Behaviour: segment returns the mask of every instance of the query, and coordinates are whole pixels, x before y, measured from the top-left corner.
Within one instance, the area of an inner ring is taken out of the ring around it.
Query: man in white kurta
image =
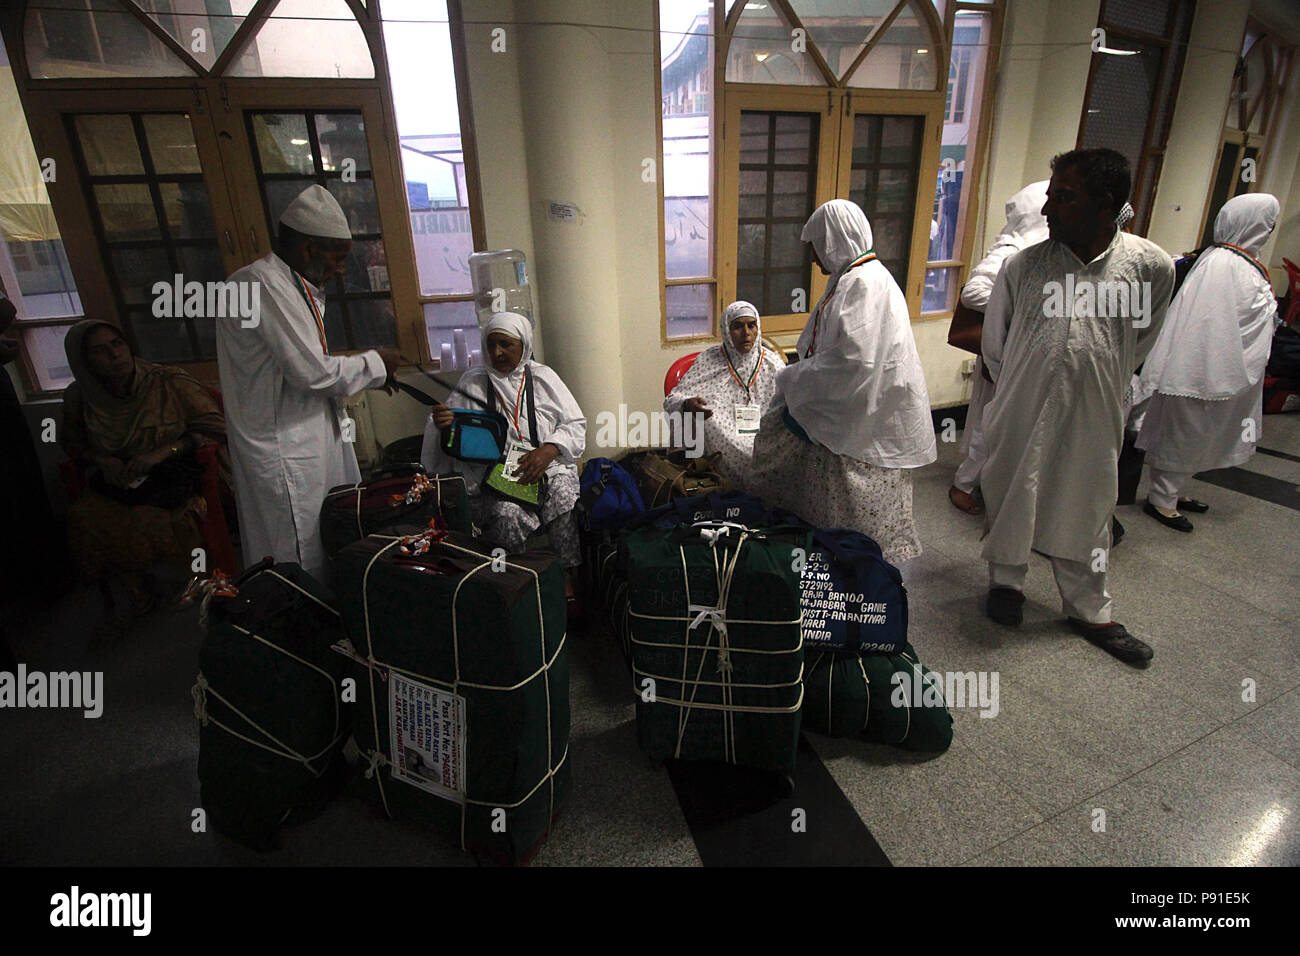
[[[1049,557],[1072,629],[1129,663],[1149,660],[1153,651],[1112,620],[1106,579],[1111,517],[1117,496],[1116,467],[1122,440],[1124,399],[1133,372],[1153,345],[1168,306],[1174,275],[1171,258],[1152,242],[1119,231],[1113,223],[1131,188],[1126,160],[1112,150],[1077,150],[1055,158],[1045,211],[1051,237],[1011,257],[1001,270],[984,316],[983,358],[998,388],[984,415],[988,453],[981,477],[987,512],[983,556],[990,564],[989,615],[1002,624],[1020,624],[1029,555],[1034,550]]]
[[[1254,454],[1262,422],[1262,380],[1270,353],[1277,304],[1263,264],[1257,258],[1281,211],[1277,198],[1268,193],[1238,195],[1224,204],[1214,222],[1215,247],[1202,253],[1172,303],[1167,320],[1144,367],[1137,391],[1138,400],[1151,398],[1136,445],[1145,450],[1151,481],[1144,512],[1173,529],[1190,533],[1193,526],[1181,511],[1204,512],[1209,506],[1179,495],[1196,472],[1241,465]]]
[[[1040,181],[1029,185],[1012,196],[1005,204],[1006,222],[985,257],[975,266],[961,292],[960,300],[967,308],[981,312],[985,311],[997,276],[1006,260],[1021,250],[1048,238],[1047,224],[1041,210],[1046,200],[1048,181]],[[983,511],[973,497],[987,452],[984,439],[983,411],[994,392],[995,385],[986,377],[982,358],[977,358],[962,441],[959,447],[965,456],[955,473],[948,495],[955,506],[970,514],[979,514]]]
[[[216,343],[245,566],[269,556],[280,562],[295,562],[322,579],[329,570],[319,531],[319,512],[326,492],[335,485],[360,481],[357,459],[350,440],[345,440],[343,398],[365,390],[384,386],[397,362],[392,350],[350,356],[330,355],[324,333],[325,295],[320,287],[341,268],[350,239],[346,218],[336,200],[318,184],[304,191],[281,217],[282,233],[291,243],[232,274],[229,281],[260,283],[260,313],[246,326],[239,316],[216,319]]]

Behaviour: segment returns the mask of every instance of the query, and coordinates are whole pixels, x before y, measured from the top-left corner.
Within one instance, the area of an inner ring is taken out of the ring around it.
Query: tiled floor
[[[1300,864],[1300,512],[1206,483],[1197,482],[1190,493],[1212,505],[1189,536],[1165,529],[1132,506],[1119,509],[1128,534],[1112,556],[1110,582],[1117,618],[1155,647],[1155,660],[1143,671],[1121,664],[1066,630],[1050,570],[1042,559],[1031,564],[1024,626],[1000,629],[981,613],[987,573],[978,556],[981,520],[956,512],[945,496],[958,455],[955,444],[940,444],[940,461],[916,474],[915,508],[925,553],[905,569],[911,605],[911,639],[923,661],[937,671],[997,671],[999,692],[997,716],[982,717],[976,708],[954,709],[955,737],[949,753],[928,759],[880,745],[808,735],[815,752],[892,862],[902,865]],[[95,594],[79,591],[51,612],[33,614],[14,628],[16,649],[34,670],[104,669],[107,707],[98,721],[65,712],[5,711],[0,739],[0,862],[34,864],[463,864],[469,861],[439,837],[411,824],[383,821],[358,797],[345,794],[316,820],[285,832],[283,849],[261,856],[189,827],[199,799],[195,767],[198,740],[189,700],[199,640],[193,617],[157,617],[111,652],[87,650],[87,625],[99,614]],[[574,795],[537,865],[699,865],[701,859],[668,775],[638,752],[630,687],[616,650],[603,634],[571,634]],[[1267,417],[1261,445],[1300,456],[1300,415]],[[1258,454],[1245,468],[1300,485],[1300,463]]]

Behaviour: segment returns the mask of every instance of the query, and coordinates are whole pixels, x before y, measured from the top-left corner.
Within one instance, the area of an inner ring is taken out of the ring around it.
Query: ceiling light
[[[755,54],[755,59],[760,63],[764,61],[768,58],[769,54],[765,53]]]
[[[308,140],[304,139],[297,138],[289,140],[292,145],[308,145]]]
[[[918,48],[915,53],[922,54],[926,54],[930,51],[925,48]]]

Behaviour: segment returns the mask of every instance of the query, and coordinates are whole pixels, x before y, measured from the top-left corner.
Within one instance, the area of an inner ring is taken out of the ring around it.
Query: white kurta
[[[996,279],[1005,261],[1019,251],[1048,237],[1048,228],[1041,210],[1046,201],[1047,180],[1029,185],[1012,196],[1005,204],[1007,221],[983,259],[973,268],[961,292],[960,301],[968,308],[982,312],[986,307]],[[983,431],[983,413],[996,388],[983,376],[983,358],[977,356],[965,425],[959,449],[965,456],[955,475],[953,485],[970,494],[979,483],[979,477],[987,452]]]
[[[1277,307],[1270,284],[1260,269],[1238,252],[1217,246],[1202,253],[1171,305],[1168,318],[1145,365],[1137,389],[1139,400],[1152,395],[1137,443],[1151,467],[1177,474],[1239,465],[1253,456],[1262,423],[1262,381],[1269,356]],[[1280,209],[1275,196],[1249,193],[1226,202],[1215,221],[1215,238],[1254,256],[1269,236]]]
[[[1004,263],[985,313],[982,355],[998,387],[984,414],[988,456],[980,478],[986,506],[985,560],[999,564],[1026,565],[1031,551],[1076,561],[1092,561],[1094,548],[1109,548],[1110,521],[1117,496],[1117,460],[1122,443],[1124,398],[1134,370],[1149,351],[1164,319],[1175,273],[1170,257],[1152,242],[1118,231],[1105,251],[1090,263],[1082,263],[1066,244],[1050,239],[1026,249]],[[1132,318],[1089,317],[1077,299],[1063,302],[1063,316],[1047,317],[1045,305],[1053,282],[1063,285],[1071,272],[1077,284],[1103,281],[1149,283],[1150,323],[1139,329]]]
[[[260,282],[260,323],[254,328],[243,328],[239,317],[216,319],[216,344],[245,565],[269,555],[277,561],[296,562],[314,575],[324,576],[328,569],[319,531],[319,512],[327,490],[336,485],[360,480],[354,448],[342,436],[343,398],[383,384],[387,374],[377,351],[352,356],[324,355],[316,323],[288,265],[273,253],[231,274],[230,282]],[[323,316],[325,296],[309,285]]]
[[[670,413],[680,411],[686,400],[695,396],[702,399],[714,414],[705,421],[703,433],[706,454],[721,453],[718,472],[737,486],[744,487],[748,478],[756,433],[742,433],[737,430],[735,420],[735,405],[751,404],[761,407],[760,415],[767,410],[775,393],[777,373],[785,361],[759,342],[755,347],[762,350],[763,360],[756,379],[748,393],[732,376],[721,344],[702,352],[664,402],[664,410]],[[754,361],[752,349],[745,367],[752,370]]]

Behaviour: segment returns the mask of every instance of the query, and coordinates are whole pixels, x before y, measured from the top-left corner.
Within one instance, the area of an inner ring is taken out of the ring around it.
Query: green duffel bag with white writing
[[[914,648],[908,643],[899,654],[862,654],[827,651],[809,651],[805,671],[803,721],[805,728],[833,737],[861,736],[874,742],[891,744],[922,752],[945,752],[952,742],[952,718],[945,705],[942,680],[918,661]]]

